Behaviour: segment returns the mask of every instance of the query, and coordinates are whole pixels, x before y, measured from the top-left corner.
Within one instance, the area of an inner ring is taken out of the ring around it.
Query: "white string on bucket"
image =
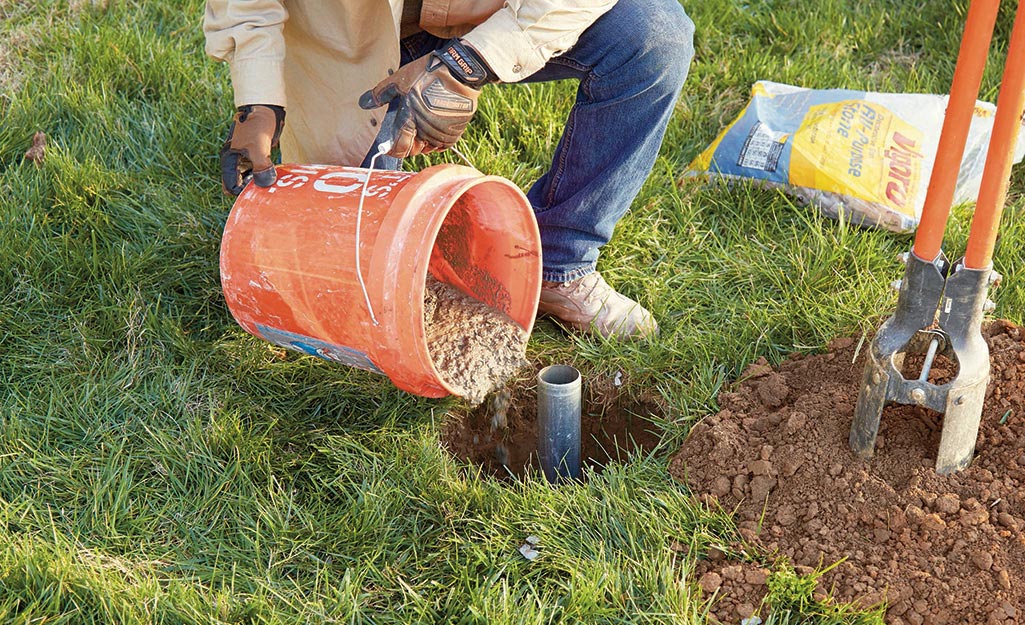
[[[393,145],[391,141],[386,141],[378,145],[378,150],[371,158],[358,203],[356,222],[356,242],[355,251],[356,273],[373,326],[380,326],[376,318],[362,274],[360,259],[361,224],[364,201],[369,184],[370,178],[375,166],[376,160],[390,150]],[[476,169],[472,161],[452,145],[450,149],[457,155],[470,167]]]
[[[470,159],[457,149],[453,145],[450,149],[464,161],[470,168],[477,169],[474,165],[470,160]]]
[[[357,278],[360,284],[367,308],[372,322],[374,326],[380,326],[375,314],[369,296],[362,273],[360,261],[360,250],[361,224],[364,201],[369,184],[370,178],[377,159],[388,152],[392,146],[392,142],[386,141],[379,145],[377,153],[371,158],[358,203],[358,208],[356,222],[356,236],[355,257]]]

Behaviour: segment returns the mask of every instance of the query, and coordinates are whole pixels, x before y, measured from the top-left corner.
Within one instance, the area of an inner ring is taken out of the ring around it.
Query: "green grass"
[[[612,282],[650,306],[663,325],[654,343],[621,345],[564,334],[546,321],[539,324],[528,349],[537,362],[571,361],[588,375],[624,369],[634,385],[657,389],[670,408],[659,449],[575,485],[552,490],[538,477],[502,484],[460,465],[439,448],[439,424],[455,400],[425,400],[396,391],[384,378],[273,349],[235,326],[219,290],[217,259],[220,234],[230,203],[218,189],[216,154],[232,107],[226,68],[203,57],[200,2],[0,2],[0,552],[0,623],[701,623],[706,610],[690,572],[696,556],[738,540],[731,518],[701,506],[665,472],[668,459],[692,423],[715,409],[715,395],[754,359],[820,349],[832,336],[859,335],[877,326],[895,303],[887,284],[901,274],[893,258],[911,239],[829,221],[777,193],[746,188],[714,190],[674,184],[685,166],[741,108],[753,80],[769,79],[812,87],[938,92],[948,89],[966,3],[892,1],[785,3],[771,0],[686,2],[698,27],[697,58],[654,171],[599,265]],[[525,186],[546,168],[574,93],[572,84],[490,89],[461,149],[481,168]],[[881,622],[875,616],[813,600],[811,583],[781,565],[774,573],[770,598],[778,624]],[[999,317],[1023,321],[1022,247],[1001,244],[995,260],[1006,284],[993,293]],[[1004,240],[1019,240],[1025,234],[1019,170],[1004,221]],[[21,159],[36,129],[50,135],[48,157],[40,169]],[[956,254],[966,239],[967,212],[961,209],[946,248]],[[541,538],[541,557],[529,563],[515,549],[531,533]],[[996,48],[982,94],[992,101],[998,88]],[[996,37],[1006,42],[1012,8],[1005,5]]]

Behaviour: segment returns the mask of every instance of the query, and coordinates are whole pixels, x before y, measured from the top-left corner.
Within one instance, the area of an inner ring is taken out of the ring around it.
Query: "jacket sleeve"
[[[270,104],[286,106],[283,72],[285,53],[283,26],[288,14],[280,0],[207,0],[203,28],[206,40],[205,52],[215,59],[229,63],[236,107],[251,104]]]
[[[477,50],[503,82],[516,82],[524,79],[539,70],[553,57],[566,51],[576,43],[581,33],[615,5],[616,0],[523,0],[519,2],[508,2],[488,19],[465,35],[463,39]]]

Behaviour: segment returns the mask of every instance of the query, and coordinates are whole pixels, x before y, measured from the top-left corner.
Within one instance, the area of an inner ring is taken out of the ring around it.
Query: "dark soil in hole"
[[[890,406],[884,411],[874,459],[861,461],[849,450],[847,441],[868,343],[858,352],[855,339],[836,339],[826,354],[791,357],[774,370],[762,361],[751,366],[734,392],[720,394],[720,412],[696,425],[669,469],[703,498],[735,511],[742,535],[771,555],[784,557],[801,572],[840,562],[820,578],[818,588],[841,601],[855,601],[866,607],[885,603],[887,624],[1019,623],[1025,603],[1025,465],[1025,330],[1000,320],[983,328],[991,353],[991,373],[973,465],[961,473],[941,477],[933,471],[942,415],[913,406]],[[765,584],[747,581],[748,567],[709,555],[694,572],[706,593],[718,590],[722,598],[713,609],[715,619],[733,624],[765,595]],[[938,361],[933,371],[942,379],[940,367],[951,364]]]
[[[537,457],[536,370],[533,375],[519,375],[505,390],[495,394],[482,404],[471,411],[449,414],[443,426],[441,435],[443,444],[456,457],[482,467],[484,473],[500,478],[521,477],[529,471],[541,472]],[[666,412],[661,406],[661,400],[651,393],[630,388],[619,375],[583,377],[581,429],[582,449],[581,458],[584,465],[599,470],[611,462],[623,462],[632,452],[652,450],[660,441],[659,429],[648,419],[665,417]]]

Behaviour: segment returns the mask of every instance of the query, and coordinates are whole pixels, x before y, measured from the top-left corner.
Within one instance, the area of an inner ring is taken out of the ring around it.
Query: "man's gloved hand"
[[[364,109],[371,109],[386,105],[397,99],[398,107],[392,128],[382,128],[382,132],[393,145],[387,154],[400,158],[447,149],[457,142],[476,110],[479,93],[484,84],[495,80],[494,75],[477,53],[457,39],[451,39],[441,48],[405,65],[360,97],[359,104]]]
[[[276,173],[271,158],[271,149],[277,146],[284,125],[285,111],[281,106],[256,104],[240,106],[234,117],[226,139],[220,151],[220,163],[223,189],[226,193],[235,196],[239,195],[251,178],[259,187],[269,187],[276,181]]]

